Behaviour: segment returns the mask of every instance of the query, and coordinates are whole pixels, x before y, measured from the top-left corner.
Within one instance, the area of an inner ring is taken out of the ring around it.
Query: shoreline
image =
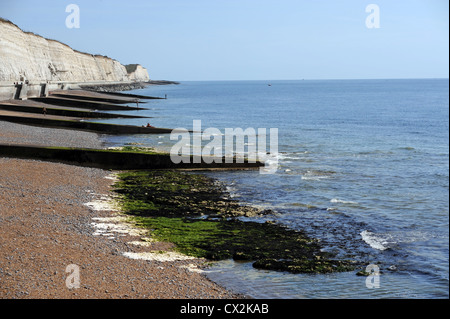
[[[18,220],[4,229],[4,238],[15,239],[11,231],[20,223],[25,227],[22,231],[31,239],[42,234],[33,232],[33,228],[22,224],[28,219],[30,225],[39,224],[32,208],[36,206],[36,202],[30,202],[19,185],[34,194],[42,192],[41,182],[47,183],[50,189],[58,185],[61,193],[71,194],[74,180],[79,180],[77,192],[84,195],[73,199],[76,203],[60,208],[59,204],[66,199],[46,197],[45,204],[51,212],[44,220],[51,221],[49,227],[58,229],[49,240],[61,243],[61,233],[66,237],[75,237],[73,233],[61,230],[60,217],[75,206],[79,209],[69,217],[82,220],[75,223],[84,229],[91,228],[90,237],[75,240],[80,249],[92,251],[92,243],[96,240],[107,250],[111,245],[120,246],[108,254],[98,254],[97,247],[91,258],[104,275],[109,273],[108,260],[112,259],[133,274],[141,284],[118,290],[117,284],[127,286],[119,269],[114,275],[114,287],[102,290],[107,284],[96,281],[90,274],[86,276],[88,283],[84,288],[93,291],[78,293],[80,288],[64,290],[65,284],[51,276],[46,279],[40,277],[37,269],[48,269],[41,263],[30,268],[38,282],[60,282],[56,295],[44,285],[44,289],[23,284],[23,279],[14,276],[23,260],[18,264],[7,260],[15,260],[10,254],[15,250],[10,242],[0,243],[8,248],[0,253],[0,278],[7,276],[8,282],[0,291],[0,296],[8,298],[103,298],[224,299],[242,299],[248,297],[217,285],[200,271],[212,261],[225,259],[244,260],[253,260],[255,268],[296,273],[322,273],[353,270],[354,266],[344,261],[336,261],[321,253],[314,240],[280,225],[242,222],[236,218],[242,214],[254,214],[257,209],[223,201],[224,193],[205,182],[213,188],[195,200],[193,195],[198,189],[207,187],[185,179],[169,183],[165,180],[160,181],[163,188],[169,185],[169,191],[155,196],[162,198],[168,195],[168,201],[161,206],[162,211],[176,203],[177,191],[172,191],[173,187],[189,188],[189,192],[182,201],[206,216],[200,227],[214,231],[213,237],[204,238],[206,251],[200,254],[190,253],[198,249],[198,241],[188,250],[179,249],[179,244],[198,235],[198,230],[176,234],[182,238],[181,242],[170,237],[158,236],[158,230],[167,228],[172,232],[177,232],[177,227],[186,228],[186,221],[175,218],[168,221],[164,215],[156,216],[155,220],[135,219],[123,204],[119,212],[108,204],[117,193],[117,189],[110,172],[120,173],[127,168],[110,168],[92,165],[72,166],[61,158],[33,155],[20,160],[17,154],[5,152],[7,157],[0,157],[0,212],[8,210],[8,198],[20,203],[19,209],[14,205],[9,207],[8,220]],[[105,135],[73,129],[39,127],[0,121],[0,145],[16,144],[20,154],[20,146],[27,146],[31,151],[33,144],[41,147],[41,151],[53,148],[79,148],[79,152],[88,145],[101,153],[107,152]],[[168,287],[160,287],[148,282],[149,274],[168,268],[173,270],[166,279],[179,286],[175,293]],[[36,260],[32,257],[34,245],[22,242],[24,260]],[[83,251],[75,250],[71,254],[82,258],[82,262],[73,262],[67,265],[90,264]],[[58,245],[52,245],[44,251],[52,256],[57,253]],[[63,277],[60,264],[54,267],[54,274]],[[2,186],[3,180],[12,181],[13,188]],[[216,197],[205,206],[203,199],[211,196]],[[19,171],[13,177],[10,172],[10,165]],[[223,236],[227,237],[223,245],[215,245]],[[219,209],[209,217],[211,207]],[[156,294],[144,293],[149,289],[160,293]],[[171,170],[178,178],[184,174]],[[141,186],[152,182],[150,176]],[[224,219],[218,223],[212,221],[218,217]],[[182,170],[194,171],[196,167],[189,167]],[[59,176],[46,172],[60,171]],[[91,173],[102,177],[92,179]],[[47,229],[43,233],[48,234],[53,233]],[[141,232],[145,226],[147,235]],[[266,245],[267,234],[271,238]],[[231,216],[232,222],[224,221]],[[17,291],[18,286],[27,288]],[[189,214],[181,217],[190,219]],[[181,210],[191,210],[187,206]],[[133,229],[130,233],[123,229]],[[32,213],[23,215],[27,210]],[[188,224],[196,223],[188,220]],[[86,154],[80,156],[86,159]],[[93,289],[97,285],[100,289]]]
[[[110,221],[117,217],[117,212],[110,210],[97,210],[85,205],[111,196],[111,171],[35,160],[27,160],[1,157],[0,162],[0,230],[2,234],[0,245],[0,277],[2,284],[0,288],[0,297],[7,299],[23,298],[38,299],[44,298],[61,299],[93,299],[116,298],[137,299],[144,298],[167,299],[233,299],[245,297],[233,293],[218,285],[197,271],[206,265],[203,259],[174,260],[170,261],[132,259],[123,254],[132,256],[154,250],[158,251],[172,247],[167,243],[152,243],[153,247],[133,244],[142,241],[140,236],[110,232],[105,235],[95,235],[101,221]],[[94,133],[58,129],[56,135],[54,129],[40,128],[3,122],[0,126],[0,139],[28,144],[32,141],[59,146],[86,147],[87,144],[95,147],[104,146],[101,136]],[[68,288],[66,268],[70,265],[79,265],[80,279],[80,288]]]

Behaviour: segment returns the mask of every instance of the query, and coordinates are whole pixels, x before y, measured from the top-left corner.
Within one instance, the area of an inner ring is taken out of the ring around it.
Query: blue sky
[[[124,64],[139,63],[148,69],[151,78],[183,81],[192,80],[362,79],[381,78],[448,78],[449,66],[449,9],[447,0],[342,0],[275,0],[119,0],[0,0],[0,16],[10,20],[26,31],[32,31],[46,37],[61,41],[80,51],[110,56]],[[67,28],[65,23],[67,15],[66,6],[73,3],[80,7],[80,28]],[[366,28],[366,18],[370,15],[366,11],[366,6],[373,3],[380,8],[380,28]]]

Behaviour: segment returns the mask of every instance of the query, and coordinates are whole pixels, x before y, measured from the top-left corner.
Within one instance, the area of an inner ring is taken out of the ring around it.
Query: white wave
[[[300,157],[295,155],[291,153],[275,153],[274,155],[280,160],[295,160],[300,158]]]
[[[361,236],[363,240],[373,248],[379,250],[385,250],[389,248],[389,242],[382,235],[373,233],[369,231],[365,230],[359,234],[361,235]]]
[[[232,186],[226,186],[226,192],[228,192],[229,196],[232,198],[236,197],[240,197],[240,196],[237,191],[237,188]]]
[[[359,202],[351,201],[347,201],[336,198],[334,198],[330,200],[331,203],[335,203],[350,204],[357,205],[358,203]]]
[[[303,180],[313,180],[318,181],[320,180],[329,178],[329,176],[312,176],[304,175],[300,178]]]
[[[328,171],[312,170],[308,170],[302,175],[301,179],[304,180],[313,180],[318,181],[323,179],[327,179],[331,177],[334,172]]]
[[[439,234],[434,234],[429,232],[423,231],[403,231],[380,233],[375,233],[365,230],[360,233],[363,240],[373,248],[380,250],[385,250],[390,248],[396,245],[413,243],[417,242],[426,241],[432,238],[439,237],[446,237]]]

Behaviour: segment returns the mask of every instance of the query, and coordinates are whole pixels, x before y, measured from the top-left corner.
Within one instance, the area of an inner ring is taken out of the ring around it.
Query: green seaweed
[[[259,211],[247,206],[241,206],[238,202],[228,199],[223,189],[213,180],[201,174],[191,174],[168,170],[128,171],[119,174],[119,181],[115,184],[116,192],[120,193],[124,212],[134,217],[136,224],[151,231],[152,236],[158,240],[174,243],[178,251],[188,255],[215,260],[230,259],[252,261],[255,268],[267,269],[297,273],[326,273],[352,270],[355,266],[349,261],[341,261],[330,258],[329,254],[322,252],[318,241],[309,237],[302,232],[271,222],[242,221],[236,216],[248,216],[248,214],[267,214],[267,211]]]

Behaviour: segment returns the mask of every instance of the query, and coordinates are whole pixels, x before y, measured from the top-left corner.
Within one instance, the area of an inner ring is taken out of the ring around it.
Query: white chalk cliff
[[[17,26],[9,21],[0,18],[0,81],[9,82],[16,82],[26,80],[33,82],[60,81],[79,82],[89,82],[106,81],[110,82],[133,81],[149,81],[149,76],[147,70],[138,64],[128,68],[131,72],[127,72],[127,67],[115,60],[105,56],[88,54],[77,51],[58,41],[48,39],[32,33],[23,31]]]

